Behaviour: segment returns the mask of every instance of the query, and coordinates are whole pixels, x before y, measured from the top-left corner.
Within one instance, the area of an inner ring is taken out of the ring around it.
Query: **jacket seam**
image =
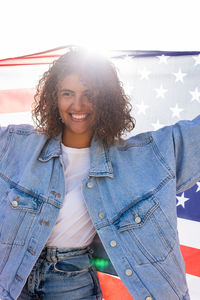
[[[127,227],[129,226],[126,225],[122,226],[119,230],[118,228],[118,232],[121,233],[128,230],[132,230],[131,229],[143,227],[147,221],[151,216],[160,206],[159,202],[157,203],[155,203],[148,211],[145,216],[144,221],[143,221],[135,226],[135,225]]]
[[[127,261],[132,268],[138,279],[144,287],[148,292],[151,297],[152,295],[152,294],[148,287],[146,285],[144,281],[143,281],[138,273],[136,267],[135,269],[135,265],[130,262],[128,258],[126,253],[124,252],[126,252],[123,246],[122,247],[123,243],[119,243],[120,247],[122,250],[123,254],[125,254],[124,256]],[[121,237],[118,236],[119,239],[122,240]],[[115,232],[112,228],[112,230],[114,233],[115,235]]]
[[[8,250],[6,253],[4,258],[3,259],[0,269],[0,273],[4,270],[4,266],[5,267],[10,255],[10,253],[12,249],[11,245],[9,245]]]
[[[168,171],[173,176],[171,177],[175,178],[175,174],[172,169],[167,163],[160,151],[154,139],[153,138],[152,136],[152,148],[157,158],[161,163]]]
[[[182,299],[181,295],[178,290],[174,283],[170,278],[169,276],[165,271],[159,264],[158,262],[156,263],[151,264],[155,266],[155,267],[162,275],[169,284],[174,291],[176,293],[180,300]]]
[[[171,252],[170,254],[172,258],[172,259],[176,265],[179,270],[180,274],[181,272],[182,279],[184,282],[185,278],[183,274],[182,270],[177,260],[175,254],[174,256],[174,252]],[[177,242],[177,240],[176,240],[173,248],[174,248]]]
[[[182,184],[178,187],[177,185],[176,190],[177,194],[178,193],[182,191],[183,190],[189,189],[190,188],[186,186],[189,184],[190,185],[193,183],[193,181],[195,185],[195,183],[196,182],[200,179],[200,175],[198,176],[194,176]],[[194,177],[195,179],[195,181],[195,182],[194,182]],[[197,177],[197,181],[196,179]]]
[[[6,140],[6,142],[2,150],[2,152],[0,156],[0,163],[4,157],[5,156],[7,152],[11,141],[11,137],[12,137],[11,133],[9,131],[9,134]]]
[[[129,260],[126,253],[125,254],[124,249],[122,245],[121,244],[120,242],[118,245],[118,247],[122,248],[121,249],[122,254],[123,253],[124,260],[125,259],[129,265],[133,270],[138,279],[138,281],[140,281],[146,291],[148,291],[149,295],[153,296],[152,295],[152,294],[149,289],[144,282],[140,277],[135,268],[135,267]],[[121,239],[113,228],[111,226],[111,229],[115,237],[117,234],[117,238],[121,240]],[[127,280],[128,282],[128,277]]]
[[[4,292],[5,291],[10,298],[10,300],[16,300],[12,297],[11,297],[10,293],[8,292],[9,291],[4,288],[4,287],[0,286],[2,287],[2,292]],[[1,295],[0,294],[0,296],[1,296]],[[1,298],[0,297],[0,299],[1,299]]]
[[[119,145],[118,150],[121,151],[125,151],[130,148],[137,147],[143,147],[151,143],[152,143],[153,139],[151,135],[147,136],[149,137],[144,138],[144,140],[140,142],[137,143],[133,141],[134,142],[129,141],[129,144],[125,144],[125,145],[120,147]]]
[[[54,206],[58,208],[62,207],[61,206],[60,202],[59,202],[54,199],[51,200],[53,201],[47,201],[52,199],[46,198],[40,194],[37,194],[32,191],[29,190],[14,182],[0,172],[0,177],[5,181],[9,183],[12,187],[17,189],[18,190],[27,194],[28,195],[43,201],[43,202],[52,204]],[[53,202],[55,203],[52,203]]]
[[[141,197],[138,198],[134,200],[128,205],[123,209],[114,217],[109,221],[100,223],[102,224],[97,224],[96,227],[98,229],[102,228],[106,226],[111,225],[116,221],[128,210],[139,202],[143,200],[147,199],[155,195],[167,182],[173,178],[171,175],[168,175],[165,179],[161,181],[161,182],[155,189]],[[97,185],[98,187],[98,184]]]
[[[37,132],[34,128],[32,129],[24,129],[20,128],[22,129],[17,129],[15,124],[15,126],[10,125],[12,126],[9,126],[9,132],[12,133],[20,134],[25,135],[29,135],[33,133],[37,134]],[[41,133],[43,133],[42,131]]]

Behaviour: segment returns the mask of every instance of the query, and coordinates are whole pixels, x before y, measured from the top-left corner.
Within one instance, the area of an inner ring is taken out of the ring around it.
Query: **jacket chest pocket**
[[[24,245],[27,236],[31,227],[33,221],[35,217],[39,212],[42,204],[42,201],[29,195],[18,191],[13,189],[8,192],[6,197],[2,201],[0,215],[0,242],[4,244],[17,245]]]
[[[122,239],[124,244],[127,249],[135,259],[139,265],[164,261],[173,248],[176,240],[176,234],[164,213],[160,207],[158,200],[154,197],[148,199],[140,201],[135,205],[124,213],[115,223],[115,225]]]

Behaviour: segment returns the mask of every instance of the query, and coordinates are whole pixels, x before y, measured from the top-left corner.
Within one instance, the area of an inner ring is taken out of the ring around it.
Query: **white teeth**
[[[72,114],[72,117],[75,119],[83,119],[88,115],[84,114],[80,114],[82,115],[78,114]]]

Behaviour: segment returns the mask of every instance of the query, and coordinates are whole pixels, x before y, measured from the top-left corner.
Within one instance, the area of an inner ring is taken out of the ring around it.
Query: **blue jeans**
[[[97,274],[94,268],[91,264],[92,255],[89,247],[80,249],[73,249],[50,247],[45,247],[32,270],[20,295],[17,300],[28,300],[32,299],[51,300],[76,300],[80,299],[85,300],[102,300],[102,294]]]

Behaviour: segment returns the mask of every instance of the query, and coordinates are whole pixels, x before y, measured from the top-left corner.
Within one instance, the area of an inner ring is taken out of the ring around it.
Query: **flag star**
[[[178,82],[179,81],[183,83],[183,79],[187,74],[182,72],[180,68],[179,67],[179,71],[177,73],[173,73],[176,77],[175,83],[176,82]]]
[[[163,127],[164,125],[165,124],[161,124],[158,119],[156,123],[152,123],[152,125],[154,128],[154,130],[157,130]]]
[[[180,113],[185,110],[181,108],[180,109],[177,103],[175,107],[170,107],[170,109],[172,112],[172,117],[175,117],[180,118]]]
[[[159,59],[159,64],[163,63],[168,64],[168,62],[169,56],[167,56],[163,54],[161,56],[157,56]]]
[[[200,93],[198,89],[198,87],[196,87],[195,90],[191,91],[190,90],[190,95],[191,93],[192,97],[191,101],[197,100],[196,101],[200,102]]]
[[[198,187],[196,191],[197,192],[199,192],[200,190],[200,182],[198,182],[196,183]]]
[[[198,55],[197,55],[193,57],[195,61],[195,66],[198,65],[200,65],[200,54]]]
[[[156,98],[164,98],[164,95],[167,91],[167,89],[164,89],[162,85],[159,87],[161,88],[155,89],[156,93],[157,93]]]
[[[142,71],[141,69],[139,72],[141,75],[140,79],[142,80],[143,79],[147,79],[148,81],[149,77],[149,75],[153,72],[151,72],[144,67]]]
[[[143,100],[140,104],[137,104],[138,110],[138,114],[143,113],[145,115],[146,114],[146,110],[149,106],[144,104]]]
[[[177,205],[178,207],[178,205],[182,205],[183,208],[185,208],[185,202],[189,200],[191,198],[186,198],[184,195],[184,191],[181,196],[176,196],[177,200],[178,200]]]

